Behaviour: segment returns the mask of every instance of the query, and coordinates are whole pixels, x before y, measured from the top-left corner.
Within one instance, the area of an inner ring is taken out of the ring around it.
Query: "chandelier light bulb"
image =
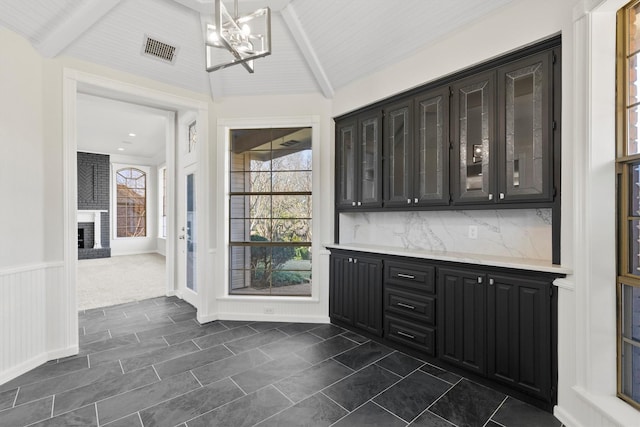
[[[241,28],[242,34],[244,37],[248,37],[251,33],[251,30],[248,24],[245,23]]]

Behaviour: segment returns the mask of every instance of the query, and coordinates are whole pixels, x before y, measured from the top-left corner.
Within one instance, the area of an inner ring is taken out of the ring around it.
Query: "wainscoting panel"
[[[72,354],[74,346],[68,343],[76,337],[69,337],[69,301],[62,289],[63,268],[61,264],[40,264],[0,271],[0,384],[12,379],[33,368],[51,359]]]

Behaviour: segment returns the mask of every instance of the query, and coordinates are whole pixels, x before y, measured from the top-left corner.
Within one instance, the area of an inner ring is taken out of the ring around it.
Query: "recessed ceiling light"
[[[120,147],[116,150],[120,151],[124,151],[125,149],[122,147]]]
[[[129,133],[128,135],[131,137],[135,137],[137,135],[134,133]]]

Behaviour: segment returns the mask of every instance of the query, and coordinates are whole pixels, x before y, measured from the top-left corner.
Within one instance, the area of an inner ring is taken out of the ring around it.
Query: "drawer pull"
[[[397,306],[405,308],[412,310],[415,310],[415,307],[411,305],[400,302],[399,302],[395,304],[397,305]]]
[[[397,333],[397,334],[405,337],[411,339],[415,339],[415,336],[412,335],[402,331],[398,330]]]
[[[407,274],[399,273],[398,272],[397,276],[402,278],[411,279],[415,279],[415,277],[416,276]]]

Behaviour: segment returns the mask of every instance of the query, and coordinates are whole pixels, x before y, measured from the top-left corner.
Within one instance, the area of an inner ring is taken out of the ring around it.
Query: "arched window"
[[[136,168],[123,168],[116,171],[117,199],[117,237],[146,237],[146,200],[147,182],[146,173]]]

